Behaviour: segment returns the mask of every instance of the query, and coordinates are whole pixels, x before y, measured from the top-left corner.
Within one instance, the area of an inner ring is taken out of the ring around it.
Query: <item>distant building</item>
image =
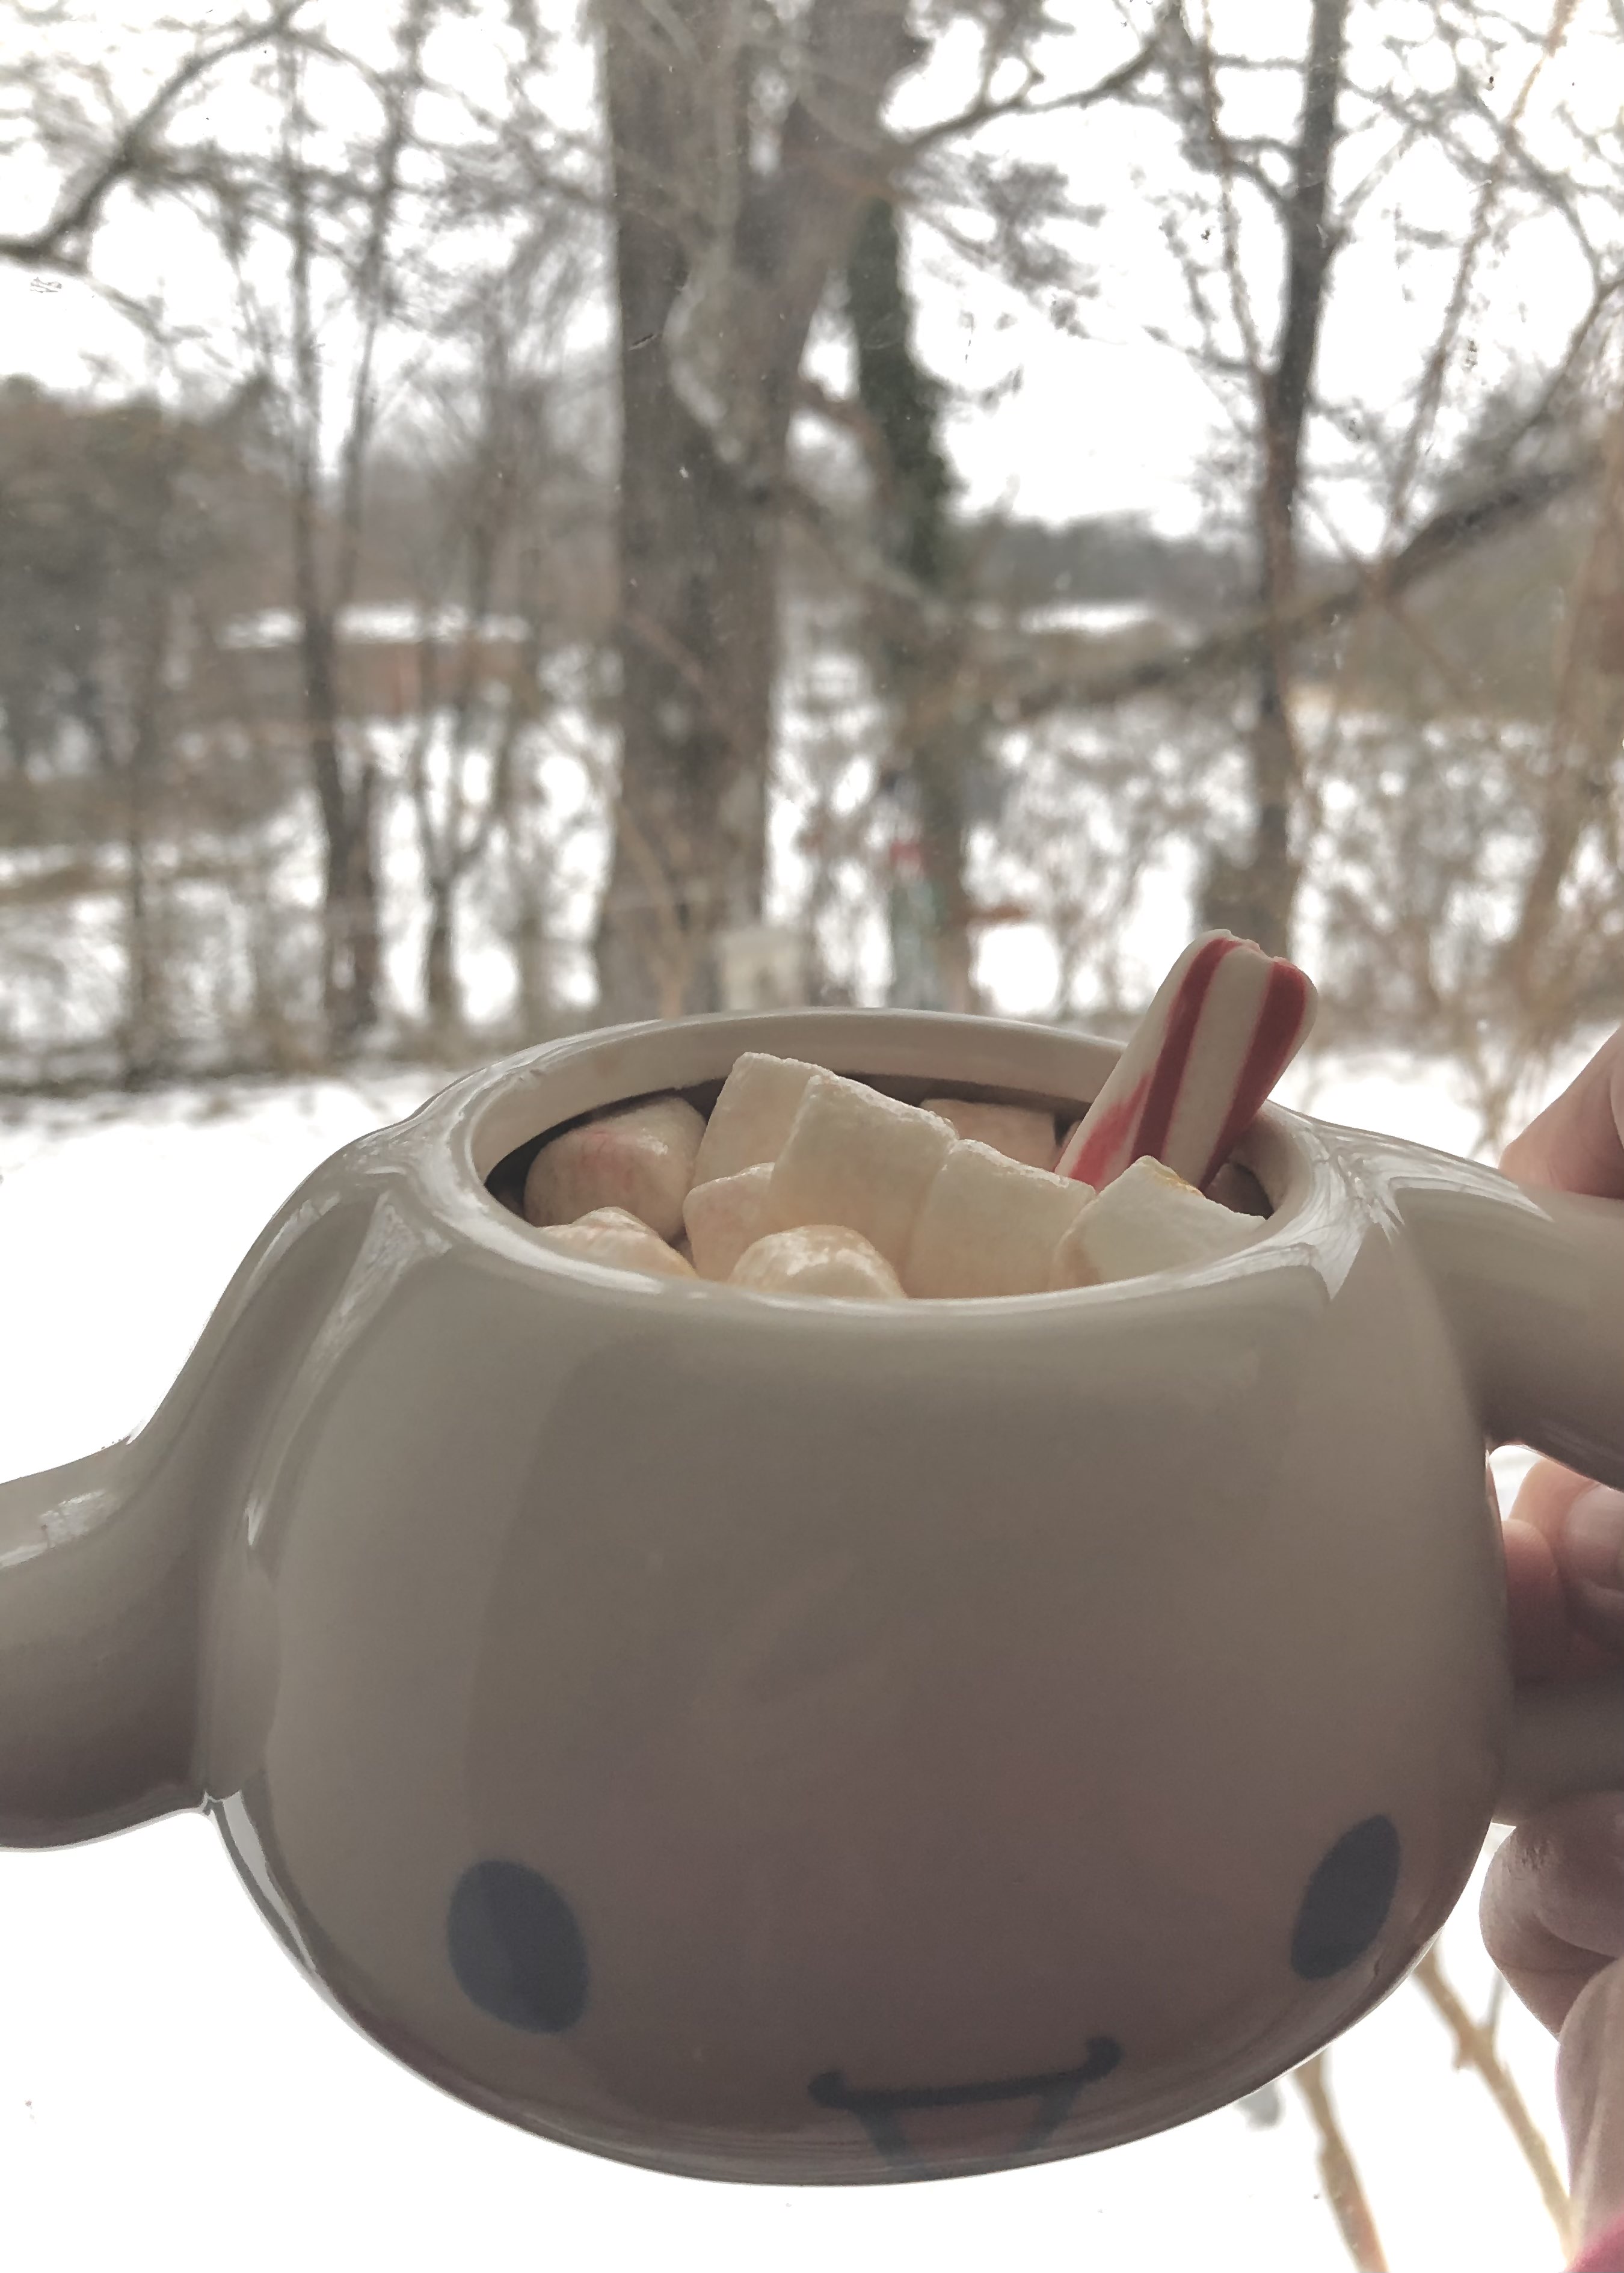
[[[357,604],[340,611],[336,628],[337,665],[342,709],[351,717],[393,721],[416,716],[450,700],[460,689],[470,648],[479,684],[511,685],[523,664],[527,632],[522,619],[491,616],[476,624],[461,607],[420,608],[410,603]],[[260,717],[296,716],[300,707],[303,673],[300,619],[293,611],[276,608],[237,619],[225,627],[220,643],[229,692]]]

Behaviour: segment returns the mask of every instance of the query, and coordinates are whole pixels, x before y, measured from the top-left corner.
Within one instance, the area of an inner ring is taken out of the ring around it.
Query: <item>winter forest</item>
[[[57,0],[11,8],[4,58],[7,379],[0,416],[0,1065],[15,1085],[307,1066],[383,1051],[460,1060],[584,1021],[798,1000],[1000,1007],[1112,1025],[1190,926],[1221,923],[1308,960],[1327,994],[1326,1039],[1409,1043],[1454,1061],[1490,1134],[1574,1029],[1613,1015],[1624,987],[1617,754],[1624,710],[1624,178],[1619,12],[1607,0],[1533,9],[1324,0],[1258,8],[971,0],[605,0],[586,11],[455,0],[132,19]],[[71,303],[81,310],[78,383],[29,367],[34,338]]]
[[[1398,1052],[1447,1074],[1470,1144],[1490,1150],[1624,1001],[1624,0],[0,0],[0,1091],[15,1100],[473,1062],[596,1023],[812,1001],[990,1010],[1123,1032],[1191,932],[1222,926],[1304,962],[1322,992],[1317,1050]],[[1447,1949],[1395,2003],[1426,2007],[1549,2237],[1566,2231],[1562,2180],[1486,1988],[1466,1994]],[[1246,2107],[1257,2128],[1298,2122],[1328,2248],[1362,2268],[1385,2266],[1382,2191],[1332,2088],[1340,2047]]]

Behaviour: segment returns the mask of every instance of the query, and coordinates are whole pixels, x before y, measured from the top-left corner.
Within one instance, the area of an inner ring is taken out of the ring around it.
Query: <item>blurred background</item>
[[[414,1105],[455,1067],[599,1021],[808,1001],[987,1009],[1122,1032],[1192,930],[1222,925],[1307,964],[1324,1009],[1291,1100],[1485,1155],[1624,1012],[1624,8],[1619,0],[304,0],[162,9],[132,0],[0,0],[0,1257],[9,1466],[41,1466],[140,1422],[261,1216],[334,1142]],[[1388,2010],[1287,2088],[1156,2149],[946,2191],[1049,2206],[1009,2231],[1047,2252],[1079,2217],[1111,2265],[1209,2262],[1436,2266],[1469,2200],[1474,2264],[1555,2264],[1563,2218],[1544,2042],[1500,2013],[1466,1919],[1458,1949]],[[809,2252],[906,2247],[907,2213],[794,2208]],[[73,1858],[4,1857],[0,1894],[51,1936]],[[132,1212],[83,1201],[139,1187],[192,1213],[195,1253],[179,1274]],[[52,2001],[0,2057],[0,2097],[54,2036]],[[1244,2206],[1179,2226],[1235,2164]],[[35,2134],[12,2129],[43,2206],[56,2198]],[[936,2262],[981,2232],[930,2213]],[[84,2110],[58,2136],[105,2143]]]

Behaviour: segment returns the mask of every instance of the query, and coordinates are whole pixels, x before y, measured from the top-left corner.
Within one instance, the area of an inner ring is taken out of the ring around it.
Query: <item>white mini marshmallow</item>
[[[626,1210],[665,1241],[682,1231],[682,1209],[705,1124],[696,1109],[678,1096],[665,1095],[609,1111],[555,1137],[536,1154],[526,1178],[523,1213],[537,1227],[571,1223],[591,1212],[607,1207]]]
[[[1146,1155],[1132,1164],[1087,1204],[1055,1249],[1053,1287],[1066,1287],[1106,1283],[1172,1267],[1199,1264],[1238,1252],[1259,1238],[1262,1227],[1255,1219],[1237,1214],[1207,1198],[1156,1159]]]
[[[720,1091],[700,1144],[692,1181],[695,1185],[732,1175],[751,1167],[776,1159],[816,1069],[808,1063],[748,1052],[738,1057]]]
[[[977,1142],[1013,1160],[1035,1168],[1052,1170],[1059,1152],[1053,1116],[1035,1108],[958,1099],[926,1098],[921,1108],[946,1121],[960,1138]]]
[[[897,1271],[901,1268],[925,1193],[956,1140],[944,1121],[841,1076],[819,1070],[812,1077],[772,1170],[769,1191],[770,1212],[775,1229],[841,1224],[861,1233]]]
[[[738,1260],[727,1282],[734,1287],[759,1293],[778,1293],[844,1299],[895,1302],[904,1299],[902,1287],[889,1263],[867,1239],[844,1227],[812,1224],[770,1234],[755,1242]]]
[[[772,1164],[763,1161],[733,1174],[695,1184],[684,1204],[684,1219],[695,1266],[700,1276],[713,1281],[726,1280],[741,1255],[771,1228],[767,1201]]]
[[[655,1234],[645,1222],[620,1208],[606,1207],[595,1210],[570,1223],[538,1227],[537,1237],[557,1250],[619,1269],[651,1275],[693,1279],[696,1275],[691,1264]]]
[[[987,1144],[972,1140],[956,1144],[928,1189],[913,1233],[901,1279],[909,1294],[922,1298],[959,1298],[1018,1294],[1048,1290],[1057,1244],[1094,1197],[1087,1186],[1008,1158]]]

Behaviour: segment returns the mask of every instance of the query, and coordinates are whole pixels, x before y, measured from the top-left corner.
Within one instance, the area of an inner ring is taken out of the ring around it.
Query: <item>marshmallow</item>
[[[768,1189],[773,1168],[764,1161],[734,1174],[695,1184],[684,1203],[684,1219],[695,1269],[703,1278],[716,1281],[726,1280],[743,1252],[769,1231]]]
[[[1010,1159],[985,1144],[971,1140],[955,1144],[926,1193],[912,1236],[902,1278],[910,1296],[936,1298],[989,1296],[1047,1291],[1057,1244],[1094,1197],[1086,1186]]]
[[[960,1138],[981,1144],[1010,1159],[1037,1169],[1052,1170],[1058,1152],[1053,1115],[1034,1108],[949,1098],[928,1098],[921,1108],[946,1121]]]
[[[1057,1288],[1107,1283],[1173,1267],[1195,1265],[1237,1253],[1260,1236],[1261,1225],[1206,1197],[1160,1162],[1145,1156],[1132,1163],[1082,1210],[1055,1250],[1051,1285]]]
[[[1139,1157],[1154,1156],[1197,1187],[1205,1187],[1249,1126],[1312,1025],[1318,998],[1311,982],[1298,968],[1226,933],[1214,932],[1195,941],[1176,962],[1056,1163],[1056,1169],[1102,1189]]]
[[[706,1124],[694,1107],[676,1095],[664,1095],[612,1110],[569,1129],[543,1146],[532,1162],[525,1182],[523,1212],[533,1227],[569,1224],[591,1212],[609,1208],[627,1211],[666,1241],[682,1231],[682,1208]]]
[[[896,1270],[901,1269],[923,1197],[954,1143],[952,1131],[943,1120],[845,1078],[822,1070],[814,1073],[771,1174],[768,1209],[775,1229],[841,1224],[861,1233]]]
[[[843,1227],[811,1224],[769,1234],[755,1242],[736,1263],[727,1284],[748,1291],[871,1301],[904,1300],[902,1287],[889,1263],[866,1238]]]
[[[695,1185],[732,1175],[752,1166],[774,1161],[786,1136],[809,1081],[818,1069],[804,1062],[748,1052],[738,1057],[720,1091],[701,1141],[691,1182]]]
[[[620,1208],[604,1207],[591,1212],[570,1223],[538,1227],[537,1236],[553,1249],[621,1270],[655,1275],[689,1279],[695,1277],[692,1264],[663,1241],[643,1221]]]

